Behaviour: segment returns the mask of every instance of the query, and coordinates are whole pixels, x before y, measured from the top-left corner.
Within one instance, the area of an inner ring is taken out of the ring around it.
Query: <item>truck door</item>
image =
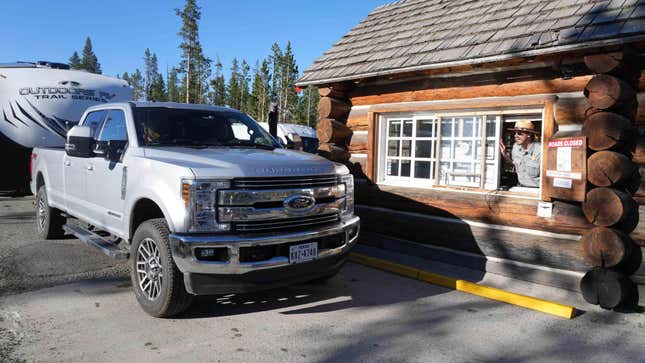
[[[86,196],[86,179],[87,169],[91,162],[92,158],[73,157],[65,154],[63,158],[64,191],[65,193],[65,204],[67,212],[75,216],[82,217],[86,217],[89,211]],[[83,125],[92,127],[92,137],[96,139],[107,114],[107,111],[96,111],[88,114],[83,123]]]
[[[125,196],[125,188],[127,184],[127,167],[123,158],[127,147],[128,137],[125,114],[122,109],[111,109],[97,139],[96,150],[106,155],[98,155],[89,161],[93,164],[87,170],[87,174],[85,186],[87,198],[91,209],[89,217],[94,221],[96,225],[118,235],[123,232]]]

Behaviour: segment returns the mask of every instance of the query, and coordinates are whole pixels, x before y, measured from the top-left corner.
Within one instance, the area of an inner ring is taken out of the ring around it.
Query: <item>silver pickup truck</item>
[[[325,280],[337,273],[358,237],[360,220],[354,213],[353,178],[346,167],[311,154],[284,149],[248,115],[233,109],[185,104],[128,102],[89,107],[78,124],[68,132],[65,149],[35,148],[32,155],[32,192],[36,195],[37,233],[48,240],[69,233],[113,257],[130,260],[131,279],[138,302],[148,314],[159,317],[173,316],[186,309],[195,295],[245,292],[313,280]]]

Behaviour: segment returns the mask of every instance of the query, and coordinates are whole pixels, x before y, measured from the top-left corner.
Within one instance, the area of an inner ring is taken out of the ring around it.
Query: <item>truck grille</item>
[[[288,230],[321,226],[327,224],[338,222],[339,218],[337,213],[332,214],[294,218],[276,220],[272,220],[234,223],[233,226],[234,230],[241,232],[264,232]]]
[[[332,185],[336,183],[337,179],[335,175],[327,175],[323,176],[312,176],[290,177],[272,177],[268,178],[264,177],[258,178],[241,178],[233,180],[233,188],[248,189],[265,189],[288,188],[299,188],[315,186],[321,186]]]

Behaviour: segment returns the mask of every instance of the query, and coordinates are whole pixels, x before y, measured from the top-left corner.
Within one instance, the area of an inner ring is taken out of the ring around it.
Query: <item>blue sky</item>
[[[173,10],[184,6],[184,0],[134,0],[82,1],[2,0],[2,18],[0,26],[3,41],[0,62],[47,60],[66,62],[74,51],[81,52],[86,37],[90,36],[104,73],[111,76],[143,67],[142,57],[146,46],[158,55],[161,71],[179,62],[179,38],[176,34],[182,25]],[[256,60],[268,56],[272,42],[277,42],[283,47],[290,39],[301,72],[376,7],[391,1],[387,0],[328,0],[324,1],[248,0],[227,1],[197,0],[202,9],[200,37],[206,55],[214,59],[218,54],[223,63],[226,77],[232,57],[244,58],[253,66]]]

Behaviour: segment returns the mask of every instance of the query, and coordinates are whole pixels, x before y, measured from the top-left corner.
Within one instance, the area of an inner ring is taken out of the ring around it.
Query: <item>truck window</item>
[[[108,141],[113,140],[126,141],[128,140],[125,116],[124,112],[121,110],[110,110],[108,116],[108,117],[97,141]]]
[[[102,126],[106,116],[107,111],[103,110],[99,110],[101,111],[90,112],[87,116],[83,124],[85,126],[90,126],[91,128],[92,136],[95,140],[97,138]]]

